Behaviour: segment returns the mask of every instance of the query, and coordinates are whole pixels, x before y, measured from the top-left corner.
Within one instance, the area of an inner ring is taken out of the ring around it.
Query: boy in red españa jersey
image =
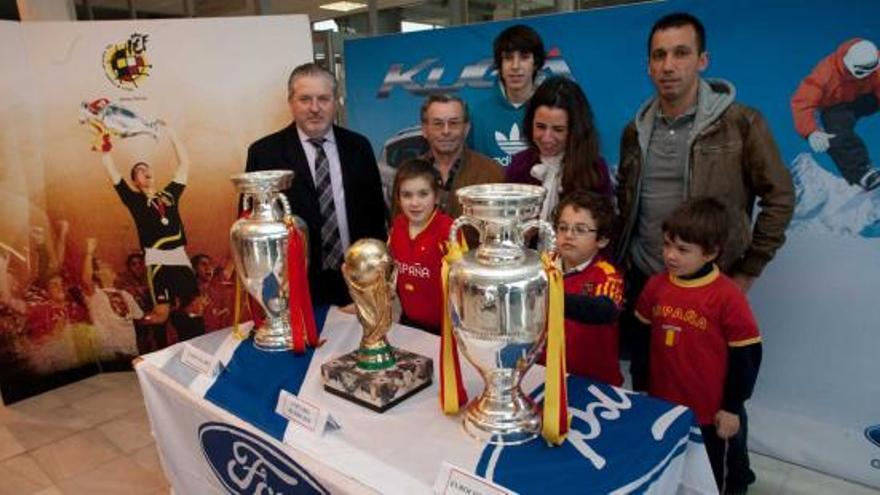
[[[744,493],[755,478],[750,469],[744,438],[747,433],[744,403],[751,395],[760,365],[762,349],[759,329],[744,293],[714,263],[726,241],[729,219],[723,205],[710,197],[690,199],[676,209],[662,224],[664,237],[663,258],[667,270],[649,279],[636,305],[636,316],[647,326],[642,330],[650,333],[648,390],[650,394],[692,408],[700,424],[707,451],[721,493]]]

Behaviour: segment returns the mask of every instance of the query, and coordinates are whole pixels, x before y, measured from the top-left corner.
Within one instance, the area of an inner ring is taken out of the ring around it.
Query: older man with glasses
[[[465,142],[471,127],[470,117],[466,103],[457,96],[441,94],[433,94],[426,99],[421,108],[421,120],[422,132],[429,145],[429,150],[423,158],[432,162],[440,174],[442,181],[439,203],[440,209],[454,218],[461,214],[461,207],[454,192],[462,187],[477,184],[504,182],[503,170],[497,162],[466,147]]]

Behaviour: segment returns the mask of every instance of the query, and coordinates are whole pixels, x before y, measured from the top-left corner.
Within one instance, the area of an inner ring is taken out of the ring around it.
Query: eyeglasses
[[[560,223],[555,226],[557,234],[568,234],[570,233],[574,236],[578,237],[582,237],[586,236],[591,233],[596,233],[598,230],[594,228],[591,228],[584,224],[579,224],[571,225]]]
[[[449,130],[456,130],[461,128],[464,124],[463,120],[454,119],[446,120],[435,119],[428,122],[429,127],[436,130],[443,130],[448,124]]]

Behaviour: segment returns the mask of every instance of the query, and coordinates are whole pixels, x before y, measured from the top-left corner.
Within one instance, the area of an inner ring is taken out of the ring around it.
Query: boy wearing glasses
[[[618,359],[618,330],[617,319],[622,307],[623,291],[623,279],[621,273],[599,252],[609,244],[614,214],[613,208],[608,199],[578,191],[566,197],[557,206],[554,222],[557,234],[557,247],[562,259],[564,272],[565,308],[565,331],[567,368],[570,373],[602,381],[619,387],[623,382]]]

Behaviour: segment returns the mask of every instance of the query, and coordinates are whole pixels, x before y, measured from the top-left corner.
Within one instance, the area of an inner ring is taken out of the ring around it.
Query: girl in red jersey
[[[441,265],[445,246],[453,219],[437,209],[438,192],[441,183],[439,174],[430,162],[420,159],[409,159],[401,165],[396,174],[393,187],[394,215],[389,240],[389,249],[398,266],[397,289],[403,311],[401,323],[439,335],[442,313]]]

